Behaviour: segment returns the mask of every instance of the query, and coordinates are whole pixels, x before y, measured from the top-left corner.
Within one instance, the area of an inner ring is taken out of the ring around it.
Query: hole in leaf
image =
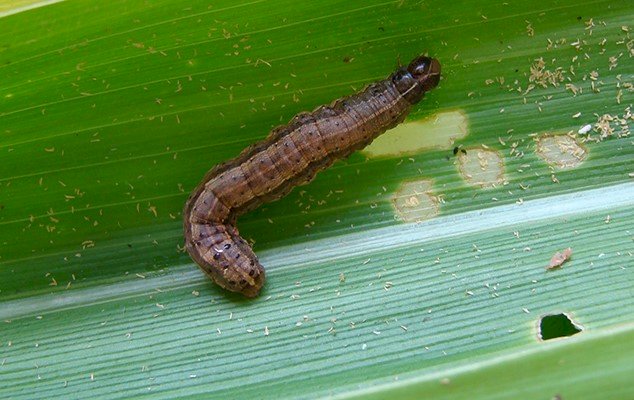
[[[542,340],[547,340],[562,337],[572,336],[582,331],[582,327],[574,322],[567,314],[561,313],[560,314],[546,315],[541,318],[539,326],[539,338]]]

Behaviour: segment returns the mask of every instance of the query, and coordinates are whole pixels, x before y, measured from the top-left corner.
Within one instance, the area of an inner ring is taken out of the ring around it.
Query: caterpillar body
[[[385,79],[371,84],[356,94],[336,100],[329,106],[321,106],[311,112],[297,114],[288,124],[275,128],[266,139],[245,149],[236,158],[218,165],[209,171],[187,200],[183,211],[185,246],[191,257],[212,280],[225,289],[252,297],[256,297],[265,281],[265,271],[251,247],[240,235],[236,225],[237,217],[266,203],[277,200],[288,194],[294,187],[310,182],[318,172],[330,166],[334,161],[347,157],[355,151],[363,148],[379,135],[403,121],[413,105],[419,102],[426,92],[436,87],[440,79],[440,63],[435,59],[420,55],[406,67],[400,67]]]

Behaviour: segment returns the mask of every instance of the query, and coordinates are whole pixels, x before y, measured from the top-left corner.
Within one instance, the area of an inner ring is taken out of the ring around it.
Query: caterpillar
[[[241,236],[236,226],[237,217],[256,208],[265,203],[277,200],[288,194],[294,187],[310,182],[318,172],[330,166],[334,161],[345,158],[357,150],[364,148],[378,136],[403,121],[413,105],[421,101],[425,93],[439,85],[441,67],[438,60],[425,56],[418,56],[406,67],[400,67],[385,79],[371,84],[356,94],[336,100],[330,105],[319,107],[312,112],[303,112],[295,116],[288,124],[277,127],[264,140],[245,149],[235,158],[211,169],[189,197],[183,210],[185,247],[190,256],[211,279],[222,288],[251,297],[257,296],[265,281],[265,271],[251,247]]]

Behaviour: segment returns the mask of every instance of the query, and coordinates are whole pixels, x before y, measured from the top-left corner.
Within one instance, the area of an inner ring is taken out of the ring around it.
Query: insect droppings
[[[571,258],[572,254],[572,248],[568,247],[562,251],[554,254],[550,261],[548,266],[546,268],[547,270],[551,270],[559,268],[567,261]]]

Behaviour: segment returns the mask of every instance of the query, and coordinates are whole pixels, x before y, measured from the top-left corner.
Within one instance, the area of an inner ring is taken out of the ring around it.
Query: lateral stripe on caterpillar
[[[316,174],[333,163],[368,145],[375,138],[403,121],[413,105],[421,100],[426,92],[436,87],[440,79],[440,63],[435,59],[420,55],[406,67],[400,67],[386,79],[371,84],[356,94],[336,100],[329,106],[321,106],[310,113],[304,112],[297,115],[288,124],[275,128],[266,139],[247,148],[234,159],[218,165],[208,172],[186,202],[183,214],[184,222],[185,247],[192,258],[220,287],[252,297],[256,297],[265,281],[265,272],[249,244],[241,237],[236,227],[237,217],[266,203],[277,200],[286,195],[296,186],[310,182]]]

